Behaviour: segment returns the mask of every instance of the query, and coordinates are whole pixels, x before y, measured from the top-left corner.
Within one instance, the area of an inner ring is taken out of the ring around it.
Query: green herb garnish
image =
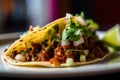
[[[62,36],[62,40],[66,40],[67,39],[71,41],[76,41],[80,39],[81,35],[82,31],[83,32],[89,37],[94,37],[94,31],[91,30],[94,29],[92,30],[96,29],[100,28],[99,27],[97,23],[96,23],[91,19],[86,20],[83,12],[81,12],[80,15],[78,14],[76,14],[76,17],[80,17],[78,16],[82,17],[83,19],[83,20],[87,21],[87,26],[82,26],[79,22],[75,21],[72,21],[75,19],[73,17],[75,16],[71,16],[70,19],[69,23],[67,24],[65,29],[63,31]]]
[[[22,50],[21,53],[23,56],[27,53],[26,52],[25,50]]]
[[[89,30],[85,31],[85,32],[88,37],[90,37],[94,36],[94,33]]]
[[[44,44],[46,46],[48,46],[47,42],[49,41],[46,39],[41,43]]]
[[[85,50],[75,49],[68,49],[71,51],[79,52],[83,52]]]
[[[85,16],[83,10],[80,14],[80,15],[84,20],[85,18]]]
[[[89,25],[94,29],[99,29],[99,25],[92,20],[93,19],[89,19],[87,20],[88,24]]]
[[[71,16],[70,21],[67,26],[67,27],[68,28],[63,30],[62,39],[63,40],[69,39],[71,41],[76,41],[80,39],[80,32],[83,31],[83,30],[78,23],[76,24],[72,21],[72,17]]]

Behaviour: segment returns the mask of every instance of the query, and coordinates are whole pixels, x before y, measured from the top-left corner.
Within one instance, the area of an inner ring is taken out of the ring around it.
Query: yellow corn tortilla
[[[85,62],[75,62],[71,64],[63,63],[58,66],[55,65],[50,63],[50,62],[45,61],[41,61],[37,62],[38,61],[28,62],[22,62],[14,60],[10,57],[5,55],[2,56],[4,61],[5,58],[5,62],[6,61],[11,64],[14,65],[18,66],[31,67],[52,67],[50,68],[55,67],[71,67],[85,65],[90,64],[103,61],[107,60],[109,58],[110,54],[106,54],[105,56],[101,58],[97,58],[93,60]]]
[[[49,40],[51,37],[55,35],[55,31],[53,27],[57,25],[61,26],[59,28],[59,33],[62,34],[63,29],[64,31],[65,26],[68,21],[68,19],[64,17],[59,19],[58,19],[54,21],[39,29],[28,34],[21,38],[17,40],[9,47],[7,51],[2,54],[2,57],[9,63],[13,65],[22,66],[29,66],[27,67],[32,66],[37,66],[52,67],[56,67],[54,64],[53,64],[48,61],[36,61],[26,62],[22,62],[12,59],[10,56],[11,53],[16,50],[17,51],[19,52],[23,49],[29,48],[33,46],[30,44],[31,42],[35,43],[39,43],[45,40],[45,39]],[[88,64],[94,63],[96,62],[105,60],[109,55],[110,54],[106,54],[105,56],[101,58],[97,58],[93,60],[84,62],[75,62],[71,64],[63,63],[59,65],[61,66],[56,66],[59,67],[63,67],[78,66]],[[52,31],[51,34],[48,34],[49,29],[50,30]],[[27,44],[27,48],[26,46]]]
[[[12,53],[10,52],[17,50],[18,52],[22,50],[22,48],[26,48],[26,44],[28,49],[30,46],[31,48],[31,43],[30,45],[31,42],[35,43],[39,43],[45,40],[45,39],[49,39],[54,35],[55,31],[56,30],[52,30],[55,29],[53,27],[57,25],[60,25],[62,27],[59,27],[59,33],[63,33],[62,32],[65,26],[66,21],[65,23],[66,19],[65,21],[66,18],[61,18],[59,19],[54,21],[39,29],[30,33],[19,39],[14,42],[4,54],[6,54],[8,56]],[[51,33],[53,34],[48,34],[47,31],[49,30],[53,31]]]

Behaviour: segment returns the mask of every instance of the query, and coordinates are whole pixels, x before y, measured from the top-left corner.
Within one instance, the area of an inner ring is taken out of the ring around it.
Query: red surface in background
[[[106,29],[109,28],[117,23],[120,23],[120,0],[94,0],[93,9],[93,13],[94,15],[93,16],[95,20],[95,21],[99,23],[101,27]]]
[[[50,3],[51,6],[49,7],[51,11],[51,15],[50,13],[51,17],[51,21],[52,21],[58,18],[59,17],[58,14],[58,7],[57,0],[51,0]]]

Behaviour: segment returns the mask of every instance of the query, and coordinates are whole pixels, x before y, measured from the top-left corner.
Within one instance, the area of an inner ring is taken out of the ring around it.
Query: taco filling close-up
[[[35,30],[34,29],[33,27],[30,27],[30,31],[27,32],[12,44],[9,47],[3,54],[3,58],[8,62],[11,64],[21,66],[36,66],[55,67],[63,67],[78,66],[93,63],[104,60],[105,59],[109,56],[109,52],[107,48],[105,46],[104,42],[98,38],[97,34],[96,36],[96,31],[99,27],[97,23],[96,23],[91,19],[86,19],[84,15],[84,13],[80,12],[82,13],[74,16],[71,14],[66,13],[66,17],[61,18],[54,21],[48,24],[43,27],[39,28]]]

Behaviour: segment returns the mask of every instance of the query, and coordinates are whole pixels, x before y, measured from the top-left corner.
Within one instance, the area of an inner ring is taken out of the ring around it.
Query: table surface
[[[0,75],[0,80],[16,79],[20,79],[24,80],[29,79],[81,79],[82,80],[82,79],[86,80],[90,79],[93,80],[97,80],[95,79],[100,80],[113,80],[118,79],[119,80],[120,78],[120,63],[118,62],[117,61],[118,65],[116,68],[117,68],[117,71],[113,71],[115,70],[110,68],[109,70],[113,70],[109,72],[111,73],[107,72],[107,75],[106,73],[106,72],[105,72],[101,74],[97,75],[99,73],[96,73],[96,75],[92,75],[88,76],[90,75],[82,76],[77,76],[73,77],[75,76],[71,77],[67,76],[68,77],[62,77],[50,78],[46,76],[47,77],[41,78],[42,77],[33,78],[29,77],[31,78],[27,77],[23,77],[17,76],[18,77],[13,76],[15,77],[9,76],[4,76]],[[0,49],[3,50],[3,48],[6,48],[1,46],[7,45],[13,42],[14,42],[14,40],[18,38],[18,33],[17,35],[15,34],[6,34],[10,36],[11,35],[14,37],[7,39],[5,36],[3,40],[2,38],[0,41],[0,46],[1,44]],[[6,71],[4,67],[1,66],[3,66],[1,62],[0,63],[0,67],[1,65],[0,71],[3,70],[5,70],[6,73]],[[106,65],[103,64],[102,63],[103,67],[107,65],[105,64]],[[80,68],[76,69],[76,70],[80,69],[81,72],[81,69],[82,68]],[[118,59],[119,61],[120,59],[120,55]],[[12,35],[16,35],[16,37],[14,36]],[[106,67],[107,68],[102,68],[104,69],[108,68]],[[90,68],[90,66],[87,67]],[[92,64],[91,67],[93,66]],[[13,71],[14,73],[14,68]],[[95,64],[94,66],[96,66]]]
[[[72,80],[70,79],[75,80],[120,80],[120,72],[116,72],[118,73],[113,73],[100,75],[90,76],[78,77],[74,77],[68,78],[70,77],[62,78],[46,78],[48,77],[44,78],[28,78],[14,77],[15,78],[11,77],[0,77],[0,80],[14,80],[18,79],[25,80],[55,80],[53,79],[62,80],[67,80],[65,79],[70,80],[68,79]]]

